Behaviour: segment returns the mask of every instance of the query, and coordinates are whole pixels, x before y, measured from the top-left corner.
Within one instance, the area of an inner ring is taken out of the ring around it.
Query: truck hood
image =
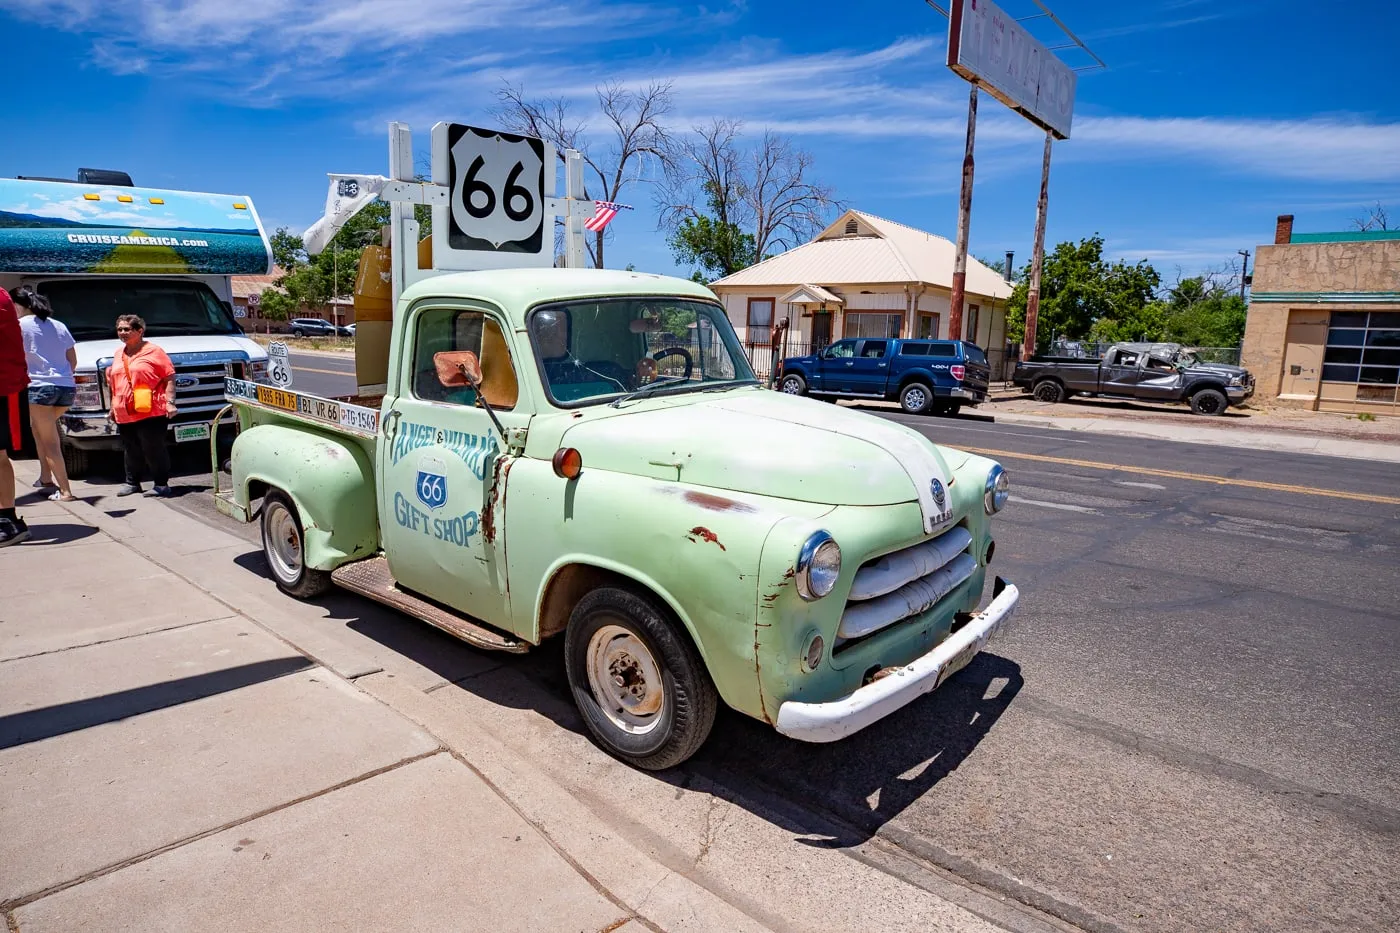
[[[1199,362],[1187,368],[1190,373],[1202,373],[1206,372],[1219,373],[1228,377],[1245,375],[1248,371],[1242,367],[1226,364],[1210,362]]]
[[[702,395],[686,405],[653,406],[647,402],[613,416],[576,422],[564,432],[561,444],[579,450],[585,467],[678,480],[682,483],[765,496],[834,505],[884,505],[918,500],[925,511],[942,512],[941,501],[951,476],[948,461],[940,449],[910,428],[849,409],[775,392],[753,391],[712,396]]]
[[[249,338],[235,335],[202,335],[200,336],[160,337],[150,338],[150,342],[159,346],[173,357],[180,354],[199,353],[245,353],[250,360],[266,360],[266,351]],[[99,359],[113,357],[121,347],[121,341],[113,339],[78,341],[75,348],[79,370],[94,370]]]

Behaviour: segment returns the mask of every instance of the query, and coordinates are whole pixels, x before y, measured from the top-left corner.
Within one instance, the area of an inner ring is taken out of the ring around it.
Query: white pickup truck
[[[123,173],[94,173],[84,170],[78,182],[40,179],[0,179],[0,286],[10,290],[29,284],[51,301],[55,318],[67,325],[77,342],[76,400],[61,422],[65,460],[70,476],[86,472],[92,451],[119,449],[117,430],[107,419],[109,403],[106,373],[120,345],[114,329],[118,314],[135,313],[147,322],[147,336],[168,353],[175,366],[178,409],[168,439],[174,443],[208,440],[210,419],[223,407],[224,378],[260,379],[267,367],[267,352],[244,335],[232,313],[231,275],[267,273],[272,265],[269,245],[251,200],[242,196],[136,188]]]

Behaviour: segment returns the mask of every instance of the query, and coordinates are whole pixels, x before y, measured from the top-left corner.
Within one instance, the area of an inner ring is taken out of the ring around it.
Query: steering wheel
[[[653,353],[651,358],[657,362],[669,356],[676,355],[682,356],[685,362],[684,378],[689,379],[693,371],[693,359],[689,351],[682,347],[668,347]]]

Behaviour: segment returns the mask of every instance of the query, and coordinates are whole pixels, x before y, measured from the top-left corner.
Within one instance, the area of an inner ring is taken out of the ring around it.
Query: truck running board
[[[529,650],[529,644],[492,629],[442,606],[400,588],[391,575],[387,559],[381,556],[343,565],[332,572],[332,581],[343,588],[370,598],[430,624],[478,648],[522,654]]]

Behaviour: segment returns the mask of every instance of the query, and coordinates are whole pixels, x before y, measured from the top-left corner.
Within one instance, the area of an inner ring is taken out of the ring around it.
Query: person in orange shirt
[[[164,350],[144,339],[145,321],[137,315],[125,314],[117,318],[117,336],[124,343],[107,372],[112,401],[109,417],[117,423],[125,457],[125,484],[116,492],[119,497],[142,492],[140,480],[143,473],[149,473],[153,486],[148,496],[168,497],[172,495],[169,485],[170,460],[165,441],[169,420],[176,412],[173,364]]]

